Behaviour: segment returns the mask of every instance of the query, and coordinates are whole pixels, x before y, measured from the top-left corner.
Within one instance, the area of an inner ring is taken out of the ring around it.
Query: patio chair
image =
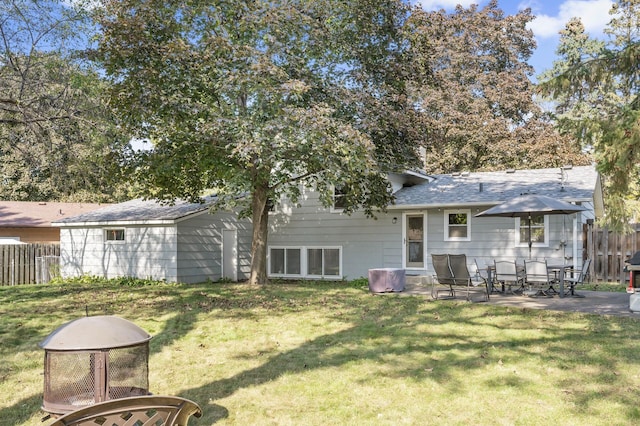
[[[488,281],[477,274],[474,278],[470,275],[465,254],[449,254],[449,264],[453,275],[454,285],[457,286],[461,286],[466,289],[466,300],[471,301],[470,295],[471,291],[479,291],[484,293],[485,302],[489,300]]]
[[[486,281],[488,290],[490,295],[494,290],[492,281],[495,276],[492,277],[489,273],[489,267],[487,266],[481,269],[479,262],[478,264],[478,259],[474,259],[473,261],[476,266],[476,271],[475,278],[477,281],[482,280]]]
[[[447,298],[454,298],[455,294],[452,286],[455,284],[454,278],[449,263],[448,254],[432,254],[432,262],[435,272],[435,277],[432,288],[432,298],[439,299],[439,293],[443,292],[447,293]],[[445,287],[445,289],[439,289],[437,286],[438,284]]]
[[[148,395],[144,396],[130,397],[110,400],[84,407],[66,414],[54,420],[49,426],[67,426],[72,425],[85,426],[106,425],[110,426],[131,425],[187,426],[189,418],[193,416],[199,418],[202,414],[200,407],[194,402],[180,397],[172,396],[164,396]]]
[[[589,272],[589,267],[592,259],[586,259],[583,264],[581,269],[576,270],[572,269],[565,271],[564,281],[565,285],[569,284],[569,288],[567,292],[565,292],[565,296],[580,297],[585,297],[575,293],[575,286],[583,284]]]
[[[529,287],[529,290],[525,291],[525,294],[529,296],[552,296],[554,292],[557,293],[553,287],[553,283],[558,282],[550,276],[546,260],[542,261],[538,260],[525,260],[525,279],[526,283]]]
[[[487,301],[489,297],[487,281],[480,279],[475,279],[470,276],[466,262],[466,255],[432,254],[432,261],[436,275],[432,289],[432,297],[438,300],[440,292],[445,292],[448,298],[455,298],[455,292],[457,287],[466,290],[466,300],[471,300],[471,291],[481,290],[486,296]],[[439,289],[438,285],[444,286],[444,289]]]
[[[521,292],[524,288],[524,274],[519,270],[515,261],[496,261],[494,260],[495,276],[494,282],[501,283],[503,292],[505,292],[505,287],[507,287],[510,293]],[[518,287],[514,290],[512,287]]]

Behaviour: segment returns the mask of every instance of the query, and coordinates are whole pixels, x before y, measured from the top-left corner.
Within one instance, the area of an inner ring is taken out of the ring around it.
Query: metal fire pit
[[[43,410],[54,415],[64,414],[96,403],[108,400],[149,394],[148,387],[148,364],[150,335],[133,323],[114,316],[95,316],[78,319],[63,325],[50,334],[40,345],[45,351],[44,366],[44,379]]]

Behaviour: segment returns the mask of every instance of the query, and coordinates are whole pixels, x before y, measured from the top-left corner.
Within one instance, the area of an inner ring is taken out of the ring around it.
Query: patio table
[[[548,270],[558,272],[559,278],[559,297],[562,298],[564,297],[564,279],[565,271],[573,268],[573,264],[559,263],[548,263],[547,266]]]

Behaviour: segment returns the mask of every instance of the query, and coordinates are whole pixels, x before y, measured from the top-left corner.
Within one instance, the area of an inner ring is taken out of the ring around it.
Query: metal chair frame
[[[161,424],[165,426],[187,426],[190,416],[198,418],[202,415],[201,408],[193,401],[175,396],[146,395],[144,396],[130,397],[110,400],[90,405],[68,413],[54,420],[49,426],[84,426],[107,425],[111,426],[130,425],[154,425]]]
[[[550,276],[546,260],[525,260],[524,264],[525,266],[525,283],[531,287],[538,287],[534,290],[529,290],[525,295],[532,296],[553,296],[553,293],[557,294],[557,292],[552,285],[558,281]]]
[[[521,292],[524,290],[524,274],[519,272],[515,261],[498,261],[494,260],[495,276],[495,282],[501,283],[503,288],[503,292],[505,292],[505,286],[508,287],[508,291],[512,293]],[[513,290],[512,286],[517,286],[517,290]]]
[[[481,276],[476,274],[476,277],[471,277],[466,260],[466,255],[462,254],[442,254],[444,255],[432,254],[432,260],[436,274],[435,280],[437,283],[448,287],[446,291],[449,298],[455,298],[455,288],[462,288],[466,290],[466,300],[471,302],[471,291],[477,291],[479,287],[484,287],[485,302],[489,300],[488,281]],[[438,290],[434,281],[434,286],[432,289],[432,297],[438,299],[439,291],[443,290]]]
[[[591,259],[586,259],[583,264],[581,269],[576,270],[572,269],[565,271],[564,282],[565,284],[569,283],[569,290],[565,292],[565,296],[584,297],[575,293],[575,289],[576,285],[584,284],[583,283],[589,272],[589,268],[591,263]]]

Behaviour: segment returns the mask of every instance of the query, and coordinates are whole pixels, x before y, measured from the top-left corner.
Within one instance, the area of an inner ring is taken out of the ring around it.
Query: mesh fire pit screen
[[[48,336],[40,345],[45,350],[43,410],[53,414],[61,414],[100,402],[108,400],[148,394],[148,364],[150,335],[129,321],[113,316],[95,316],[82,318],[63,325]]]

